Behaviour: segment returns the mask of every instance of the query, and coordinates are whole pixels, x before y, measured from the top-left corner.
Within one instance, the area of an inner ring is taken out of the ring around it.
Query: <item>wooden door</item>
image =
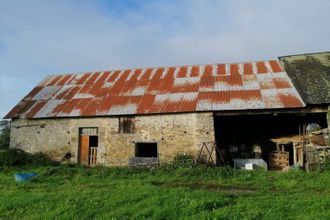
[[[307,148],[306,151],[306,162],[305,167],[308,172],[311,171],[317,170],[318,166],[316,155],[316,150],[312,148]]]
[[[89,157],[89,136],[85,135],[81,135],[83,136],[80,136],[80,153],[79,157],[80,155],[79,161],[81,164],[88,165]]]

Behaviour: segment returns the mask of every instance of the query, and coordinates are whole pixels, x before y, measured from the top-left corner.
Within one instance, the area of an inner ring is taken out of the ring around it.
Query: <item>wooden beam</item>
[[[297,153],[296,148],[297,144],[295,143],[293,143],[293,164],[296,165],[297,163]]]
[[[319,106],[315,107],[298,108],[292,109],[286,109],[260,110],[244,110],[232,111],[228,111],[214,112],[214,115],[217,116],[222,116],[241,115],[265,115],[270,114],[268,115],[288,114],[300,114],[319,113],[327,113],[328,111],[328,106]]]

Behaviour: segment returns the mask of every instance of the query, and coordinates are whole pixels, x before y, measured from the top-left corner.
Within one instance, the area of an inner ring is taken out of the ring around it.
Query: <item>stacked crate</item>
[[[288,167],[289,165],[289,152],[283,151],[274,151],[269,154],[269,169],[272,170],[282,170]]]

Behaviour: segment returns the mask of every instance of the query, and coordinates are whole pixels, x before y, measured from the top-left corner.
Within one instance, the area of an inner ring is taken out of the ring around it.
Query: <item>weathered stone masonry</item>
[[[71,152],[73,156],[71,162],[78,162],[79,128],[86,127],[98,127],[99,132],[98,163],[105,165],[127,165],[129,158],[134,157],[135,142],[158,142],[158,147],[159,159],[161,163],[170,162],[177,154],[187,154],[197,156],[199,150],[202,142],[213,142],[215,138],[213,120],[213,114],[210,112],[206,113],[163,114],[153,115],[135,116],[135,133],[118,133],[119,121],[118,117],[69,118],[47,119],[15,119],[12,121],[11,140],[11,148],[20,148],[31,153],[44,152],[57,159],[66,152]]]

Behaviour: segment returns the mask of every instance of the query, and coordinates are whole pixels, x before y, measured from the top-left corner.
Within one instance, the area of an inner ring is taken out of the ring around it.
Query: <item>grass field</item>
[[[257,171],[239,171],[228,168],[212,168],[196,167],[168,165],[152,170],[133,170],[126,168],[107,168],[103,167],[87,168],[76,166],[62,166],[51,167],[0,168],[0,219],[107,219],[111,218],[124,219],[138,218],[165,219],[201,219],[209,218],[232,219],[330,219],[330,171],[307,173],[296,170],[284,173]],[[14,179],[14,172],[27,172],[29,171],[37,172],[39,176],[30,182],[16,183]]]

